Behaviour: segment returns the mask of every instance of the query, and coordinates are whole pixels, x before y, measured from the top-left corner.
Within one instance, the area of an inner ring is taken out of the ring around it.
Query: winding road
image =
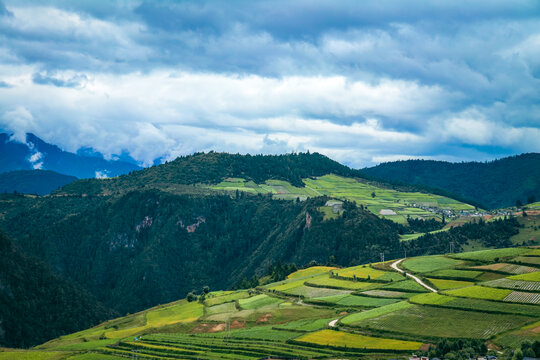
[[[405,272],[397,266],[400,263],[405,259],[401,259],[392,263],[391,267],[395,270],[411,278],[417,282],[419,284],[428,290],[435,293],[439,292],[437,290],[429,286],[417,277],[411,274]]]

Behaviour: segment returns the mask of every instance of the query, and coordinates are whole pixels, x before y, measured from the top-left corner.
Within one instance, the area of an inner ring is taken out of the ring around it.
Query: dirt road
[[[417,277],[411,274],[407,273],[406,274],[406,275],[414,280],[419,284],[428,290],[432,292],[438,292],[437,290],[431,287],[426,284],[421,280]],[[404,260],[405,259],[401,259],[396,261],[395,261],[391,266],[393,269],[403,274],[404,273],[406,273],[401,269],[397,267],[399,266],[396,266]]]

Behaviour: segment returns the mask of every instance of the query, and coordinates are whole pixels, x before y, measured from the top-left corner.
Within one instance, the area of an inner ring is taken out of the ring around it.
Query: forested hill
[[[475,162],[453,163],[441,161],[423,160],[412,160],[384,163],[374,167],[363,169],[362,172],[376,178],[388,181],[399,181],[404,183],[419,184],[442,189],[474,200],[491,208],[497,208],[515,205],[518,200],[524,204],[531,200],[540,199],[540,153],[530,153],[505,158],[489,162]]]
[[[17,347],[26,347],[38,344],[55,337],[83,329],[98,324],[104,320],[118,314],[98,303],[92,295],[55,275],[44,265],[34,258],[24,255],[3,232],[0,232],[0,346]]]
[[[112,179],[101,181],[97,179],[80,180],[61,189],[61,193],[84,193],[91,194],[113,192],[123,192],[127,190],[145,187],[151,187],[157,184],[181,184],[185,185],[198,184],[216,184],[226,178],[241,178],[259,183],[263,183],[269,179],[289,181],[293,186],[304,187],[302,179],[314,176],[320,176],[331,173],[348,177],[358,176],[359,172],[317,153],[304,153],[277,155],[244,155],[213,152],[208,152],[179,157],[173,161],[160,165],[151,167]]]
[[[324,221],[322,213],[317,210],[328,200],[323,197],[304,201],[274,200],[266,196],[251,196],[240,193],[238,197],[223,195],[198,196],[194,195],[176,195],[156,190],[132,192],[117,198],[89,197],[84,198],[62,197],[51,197],[32,199],[23,196],[0,195],[0,209],[5,215],[0,221],[0,226],[17,238],[17,243],[29,253],[39,256],[62,275],[82,285],[104,303],[122,313],[132,312],[183,297],[190,291],[208,285],[215,289],[227,289],[254,275],[265,275],[270,265],[279,261],[304,265],[313,260],[326,263],[332,254],[338,264],[365,263],[377,260],[381,251],[392,252],[399,248],[399,232],[404,228],[394,222],[382,219],[348,202],[344,203],[345,213],[337,219]]]

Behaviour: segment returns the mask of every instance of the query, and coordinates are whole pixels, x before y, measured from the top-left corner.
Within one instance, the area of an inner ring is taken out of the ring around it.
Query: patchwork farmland
[[[210,188],[219,191],[243,191],[253,193],[271,194],[275,198],[292,200],[325,195],[338,199],[355,201],[359,204],[363,204],[370,212],[400,223],[406,223],[408,216],[413,217],[432,218],[441,219],[443,209],[456,214],[461,211],[474,211],[475,207],[447,197],[419,192],[403,192],[385,188],[379,185],[360,180],[333,175],[325,175],[320,177],[304,179],[305,188],[296,187],[285,181],[277,180],[268,180],[263,184],[259,184],[239,178],[229,178]],[[332,204],[321,208],[327,218],[331,218],[339,214],[339,208]],[[412,234],[403,240],[407,240],[421,235]]]
[[[190,302],[185,299],[106,322],[96,327],[52,340],[33,349],[0,352],[0,359],[69,359],[73,360],[96,359],[112,360],[125,358],[156,359],[258,359],[267,357],[305,359],[348,359],[401,357],[420,352],[441,339],[476,339],[499,349],[518,346],[522,342],[540,339],[540,270],[529,264],[534,270],[515,275],[497,270],[504,267],[499,260],[509,261],[519,256],[537,256],[537,249],[521,248],[487,250],[474,253],[427,256],[407,259],[395,265],[432,286],[437,292],[430,291],[411,278],[393,270],[390,266],[395,261],[344,268],[317,266],[296,271],[283,280],[244,290],[210,292]],[[496,276],[485,282],[485,274]]]

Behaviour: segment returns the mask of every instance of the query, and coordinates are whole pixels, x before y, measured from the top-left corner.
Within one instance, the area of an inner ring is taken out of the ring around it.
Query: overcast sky
[[[170,159],[180,155],[209,150],[246,153],[281,153],[293,151],[317,151],[357,168],[395,159],[427,158],[457,161],[484,160],[525,152],[540,152],[540,0],[443,1],[439,0],[309,1],[94,1],[0,0],[0,130],[11,132],[20,140],[28,131],[71,152],[88,146],[108,156],[125,152],[145,165],[157,158]]]

